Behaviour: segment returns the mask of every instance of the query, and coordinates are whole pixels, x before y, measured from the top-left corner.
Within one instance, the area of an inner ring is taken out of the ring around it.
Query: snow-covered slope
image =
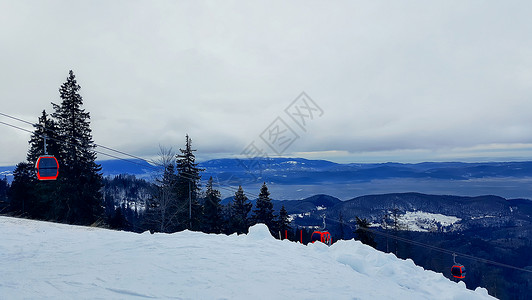
[[[440,230],[447,231],[454,229],[451,226],[462,220],[460,218],[452,216],[448,216],[440,214],[429,213],[420,211],[407,211],[406,213],[400,216],[401,224],[404,228],[406,230],[422,232],[436,231]]]
[[[46,299],[68,299],[99,298],[112,299],[133,298],[222,299],[489,299],[486,289],[467,290],[464,284],[452,282],[440,274],[422,269],[409,260],[401,260],[392,255],[379,252],[356,241],[341,241],[329,247],[319,243],[306,246],[287,241],[279,241],[272,238],[265,226],[260,224],[251,228],[249,234],[240,236],[211,235],[187,231],[174,234],[140,234],[25,220],[0,216],[0,298],[9,299],[31,298]]]

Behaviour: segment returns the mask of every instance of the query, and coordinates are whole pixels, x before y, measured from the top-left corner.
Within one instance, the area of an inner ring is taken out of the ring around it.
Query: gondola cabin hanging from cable
[[[466,272],[465,267],[462,265],[453,265],[451,269],[451,273],[453,276],[453,277],[461,279],[465,278]]]
[[[59,164],[57,160],[54,156],[44,155],[45,156],[40,156],[37,160],[35,168],[37,173],[37,178],[40,180],[56,180],[59,174]]]
[[[323,226],[322,230],[318,231],[314,231],[311,236],[311,243],[313,243],[317,241],[319,241],[330,246],[331,246],[332,242],[331,234],[327,231],[326,230],[325,215],[323,215]]]
[[[43,141],[44,151],[44,155],[39,156],[36,162],[35,166],[38,180],[56,180],[59,174],[59,164],[57,160],[54,156],[48,155],[47,150],[47,138],[46,134],[42,135]],[[46,131],[46,129],[43,125],[43,130]]]
[[[466,272],[466,270],[464,266],[458,263],[457,263],[455,259],[456,255],[457,254],[453,253],[453,261],[454,265],[452,266],[451,271],[452,276],[456,278],[461,279],[465,278]]]

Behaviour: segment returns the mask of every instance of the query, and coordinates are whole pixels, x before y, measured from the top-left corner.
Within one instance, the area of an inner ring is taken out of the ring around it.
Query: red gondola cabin
[[[326,244],[330,246],[332,243],[332,241],[330,233],[327,231],[314,231],[311,236],[311,242],[314,243],[315,241],[319,241]]]
[[[40,156],[36,162],[36,166],[37,178],[40,180],[56,180],[58,176],[59,172],[59,164],[57,160],[54,156]]]
[[[451,273],[453,277],[461,279],[465,278],[466,272],[465,267],[462,265],[453,265],[453,266],[451,269]]]

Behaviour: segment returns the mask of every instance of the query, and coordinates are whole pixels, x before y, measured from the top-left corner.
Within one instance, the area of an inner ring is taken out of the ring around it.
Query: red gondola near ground
[[[59,172],[59,164],[57,160],[54,156],[40,156],[37,160],[35,168],[37,173],[37,178],[40,180],[56,180],[58,176]]]
[[[326,244],[330,246],[332,243],[332,241],[330,233],[327,231],[314,231],[311,236],[311,242],[314,243],[315,241],[319,241]]]

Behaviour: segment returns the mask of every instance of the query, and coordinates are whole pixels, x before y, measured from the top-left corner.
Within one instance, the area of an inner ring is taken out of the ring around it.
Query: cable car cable
[[[127,156],[144,161],[149,165],[146,167],[149,167],[155,170],[160,170],[152,165],[158,165],[158,162],[148,160],[141,157],[137,156],[118,150],[99,144],[93,143],[94,146],[99,147]],[[35,124],[30,122],[7,114],[0,112],[0,115],[37,127],[43,128],[44,130],[52,132],[58,134],[58,131],[47,128],[39,124]],[[222,185],[218,182],[217,184],[219,188],[234,193],[238,190],[236,187],[232,187],[228,185]],[[193,180],[193,175],[189,173],[183,172],[179,172],[178,176],[188,180]],[[70,143],[66,141],[50,138],[56,141],[62,142],[77,147],[81,147],[81,146]],[[121,158],[101,152],[94,150],[95,152],[112,157],[112,158],[121,159]],[[12,125],[10,125],[15,128],[20,129],[33,134],[34,132]],[[144,166],[144,165],[128,160],[122,159],[122,160],[139,165]],[[247,194],[252,195],[258,197],[258,195],[253,193],[245,192]],[[68,136],[76,140],[79,140],[79,138]],[[1,122],[4,124],[9,125],[8,123]],[[40,137],[44,136],[36,134]]]
[[[93,143],[94,146],[98,147],[124,155],[144,161],[149,165],[145,165],[113,155],[102,152],[101,151],[93,150],[97,153],[111,157],[111,158],[123,160],[123,161],[136,164],[141,166],[148,167],[154,170],[159,171],[159,169],[151,164],[159,165],[158,163],[153,161],[148,160],[141,157],[137,156],[118,150],[99,144]],[[58,133],[57,131],[49,128],[46,128],[39,124],[35,124],[25,120],[0,112],[0,115],[37,127],[43,128],[43,129],[51,132]],[[235,187],[221,184],[217,181],[218,188],[224,190],[234,193],[239,190]],[[43,135],[37,134],[33,131],[28,130],[17,126],[0,121],[0,123],[32,134],[35,134],[40,137],[43,137]],[[185,172],[181,172],[176,176],[189,180],[194,180],[193,175]],[[83,147],[78,145],[62,140],[56,138],[46,137],[49,139],[76,147]],[[253,196],[258,197],[258,195],[250,192],[244,192],[245,194]],[[76,140],[79,140],[79,138],[68,136]]]
[[[352,228],[356,228],[393,239],[418,246],[426,248],[447,254],[459,256],[472,260],[501,267],[532,273],[532,270],[530,270],[498,262],[482,258],[467,254],[449,250],[431,245],[425,244],[420,242],[397,236],[371,229],[362,227],[346,222],[341,222],[335,219],[330,218],[328,219],[338,223],[342,223]]]
[[[467,259],[473,260],[502,267],[509,268],[521,271],[532,273],[532,270],[530,270],[498,262],[482,258],[467,254],[449,250],[431,245],[425,244],[420,242],[397,236],[371,229],[358,226],[356,226],[357,228],[379,235],[394,239],[422,247],[441,252],[447,254],[459,256],[463,257]],[[347,225],[351,227],[355,225],[343,222]],[[331,219],[338,222],[338,220]]]
[[[455,254],[458,256],[468,259],[477,261],[502,267],[509,268],[521,271],[532,273],[532,270],[530,270],[498,262],[478,257],[471,255],[449,250],[431,245],[426,244],[408,239],[401,237],[396,236],[378,231],[367,228],[359,227],[357,228],[379,235],[398,240],[403,242],[408,243],[433,250],[452,255]]]

